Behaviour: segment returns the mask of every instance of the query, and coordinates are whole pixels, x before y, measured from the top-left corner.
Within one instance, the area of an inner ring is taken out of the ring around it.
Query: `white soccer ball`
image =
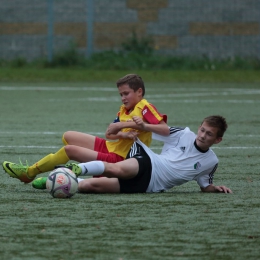
[[[78,188],[78,183],[76,175],[69,169],[65,168],[57,168],[50,173],[47,179],[46,186],[46,188],[54,198],[69,198],[71,197],[77,192]]]

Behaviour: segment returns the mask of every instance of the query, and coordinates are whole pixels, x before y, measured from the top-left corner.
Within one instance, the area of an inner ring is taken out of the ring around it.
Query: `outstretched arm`
[[[201,186],[201,191],[204,192],[215,192],[228,193],[232,193],[232,190],[227,187],[222,185],[220,186],[215,186],[212,184],[210,185],[205,188],[202,188]]]

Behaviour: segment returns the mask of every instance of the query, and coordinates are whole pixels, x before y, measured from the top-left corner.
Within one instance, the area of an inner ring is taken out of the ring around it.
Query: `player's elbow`
[[[204,192],[215,192],[216,190],[214,185],[209,185],[206,187],[200,187],[201,191]]]
[[[163,121],[161,121],[160,124],[160,129],[161,127],[160,131],[160,135],[167,136],[171,135],[170,134],[170,129],[168,125]]]
[[[205,188],[201,187],[200,188],[202,192],[206,192]]]
[[[165,136],[169,136],[170,134],[170,130],[168,126],[164,129],[163,134]]]

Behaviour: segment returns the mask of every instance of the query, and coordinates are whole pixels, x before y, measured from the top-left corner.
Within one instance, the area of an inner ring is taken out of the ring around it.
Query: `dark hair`
[[[218,132],[217,133],[218,137],[223,137],[224,134],[228,127],[226,120],[224,117],[217,115],[212,115],[214,116],[209,116],[203,119],[202,125],[204,122],[208,124],[209,126],[218,128]]]
[[[127,74],[127,75],[121,78],[116,82],[117,86],[118,87],[119,87],[124,84],[128,84],[130,88],[136,91],[140,88],[142,89],[142,96],[146,95],[145,94],[145,88],[144,83],[142,79],[139,75],[135,74]]]

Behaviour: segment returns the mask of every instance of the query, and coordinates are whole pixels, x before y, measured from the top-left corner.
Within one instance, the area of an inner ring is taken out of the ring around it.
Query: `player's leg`
[[[107,177],[112,178],[129,179],[134,178],[137,174],[139,170],[139,166],[138,161],[134,158],[130,158],[123,161],[115,163],[110,163],[104,162],[104,165],[105,167],[103,175]]]
[[[28,168],[27,173],[30,178],[32,178],[41,173],[47,172],[53,170],[56,166],[61,164],[65,164],[70,160],[74,160],[80,162],[85,162],[93,160],[96,160],[97,156],[97,152],[94,151],[89,149],[73,145],[68,145],[64,147],[63,147],[58,151],[54,154],[50,154],[46,156]]]
[[[103,161],[99,160],[99,159],[95,161],[85,161],[85,163],[75,164],[70,165],[71,168],[75,167],[78,175],[97,176],[102,174],[103,176],[113,178],[129,179],[134,178],[137,174],[139,170],[139,164],[137,160],[133,158],[129,158],[129,159],[121,161],[114,163],[110,163]],[[138,144],[134,143],[131,148],[127,156],[134,156],[143,157],[143,156],[147,157],[147,155],[142,147]],[[77,169],[80,168],[79,170]]]
[[[94,150],[95,144],[96,136],[94,136],[89,134],[73,131],[68,131],[63,134],[62,140],[65,145],[74,145],[87,148],[89,149]]]
[[[65,164],[70,160],[74,160],[80,162],[86,162],[97,159],[97,152],[94,151],[95,139],[97,137],[87,134],[73,131],[69,131],[64,133],[63,137],[63,141],[66,146],[62,147],[60,150],[53,154],[49,154],[28,168],[27,173],[30,178],[34,178],[38,174],[50,171],[54,169],[56,165]]]
[[[98,156],[103,153],[97,151],[105,149],[104,156],[102,156],[102,160],[110,159],[105,157],[109,155],[108,151],[107,151],[104,139],[100,138],[90,135],[78,132],[69,131],[64,134],[63,138],[63,142],[68,145],[61,148],[58,152],[54,154],[50,154],[43,158],[28,169],[28,175],[34,177],[42,172],[47,172],[53,170],[57,165],[66,164],[69,160],[73,160],[79,162],[87,162],[95,160],[100,160]],[[74,142],[74,145],[69,144]],[[113,156],[111,154],[109,157]]]
[[[73,145],[68,145],[64,147],[66,153],[69,159],[69,160],[73,160],[79,162],[87,162],[92,161],[97,159],[98,152],[94,151],[91,149],[86,148]],[[57,163],[56,165],[58,165]]]
[[[142,193],[146,192],[150,182],[151,178],[152,171],[151,160],[147,154],[143,153],[143,155],[136,158],[127,159],[125,161],[114,164],[97,161],[96,163],[92,162],[88,163],[88,171],[93,173],[95,172],[99,173],[102,172],[106,176],[117,176],[120,178],[108,178],[106,177],[98,179],[93,178],[84,180],[79,182],[79,192],[91,192],[100,193],[111,192],[136,193]],[[75,167],[74,172],[77,167],[80,168],[80,165],[74,165]],[[81,171],[84,172],[84,169]]]
[[[90,162],[77,164],[75,163],[66,164],[64,167],[68,168],[74,172],[78,176],[83,176],[81,175],[90,176],[96,176],[101,174],[106,177],[113,178],[119,178],[120,185],[123,185],[123,191],[130,192],[145,192],[150,180],[151,172],[151,162],[149,157],[146,153],[144,156],[140,156],[137,158],[130,158],[124,161],[119,162],[115,163],[110,163],[99,161],[92,161]],[[37,189],[46,189],[46,177],[36,179],[33,183],[33,187]],[[85,190],[90,192],[88,185]],[[89,184],[89,182],[85,182],[88,184]]]
[[[69,146],[64,148],[68,156],[71,160],[74,160],[80,162],[87,162],[93,160],[97,160],[109,162],[114,163],[124,160],[125,158],[117,154],[109,152],[106,145],[106,140],[102,138],[83,133],[72,131],[67,131],[69,132],[65,132],[63,136],[63,143]],[[81,154],[77,155],[78,151],[75,151],[76,147],[73,146],[88,148],[89,149],[97,152],[97,154],[95,154],[94,158],[87,157],[87,155],[86,154],[86,158],[82,158]]]
[[[97,152],[93,151],[95,147],[95,141],[96,137],[91,135],[73,131],[69,131],[64,134],[62,138],[63,142],[66,146],[61,148],[60,150],[55,153],[49,154],[41,159],[37,162],[30,166],[26,165],[18,164],[7,161],[3,162],[3,167],[6,172],[12,177],[17,178],[26,183],[31,182],[35,176],[41,173],[50,171],[54,169],[56,165],[65,164],[70,160],[74,160],[80,162],[85,162],[97,159]],[[72,143],[79,144],[72,146],[67,144]]]
[[[124,158],[114,153],[109,153],[109,152],[106,146],[106,140],[98,137],[96,137],[95,139],[94,150],[96,151],[88,150],[88,149],[77,146],[71,145],[65,145],[64,149],[69,159],[74,160],[80,162],[87,162],[92,160],[96,160],[110,162],[112,163],[124,160]],[[42,177],[33,181],[33,187],[37,189],[45,189],[46,185],[46,181],[47,179],[46,177]],[[64,164],[64,163],[52,160],[54,162],[48,162],[52,165],[48,166],[54,168],[57,165]],[[92,177],[104,177],[101,175],[96,175]],[[73,163],[72,165],[67,167],[72,167],[72,171],[74,168]],[[52,164],[56,162],[56,165]],[[50,155],[48,158],[50,159]],[[47,170],[47,168],[44,169]],[[49,170],[51,170],[50,167]]]
[[[62,147],[59,151],[54,154],[50,154],[46,156],[28,168],[28,177],[34,177],[41,173],[50,171],[54,169],[56,165],[66,164],[69,160],[73,160],[79,162],[88,162],[96,160],[99,160],[111,162],[115,162],[124,159],[118,155],[111,153],[109,153],[106,147],[104,139],[100,138],[90,135],[78,132],[73,132],[72,131],[64,133],[66,139],[66,133],[68,134],[69,138],[67,141],[68,145]],[[74,145],[69,144],[73,141]]]
[[[90,149],[85,148],[71,145],[68,145],[61,148],[60,150],[53,154],[51,153],[44,157],[34,164],[30,166],[25,166],[21,164],[12,163],[7,161],[3,162],[3,167],[6,172],[12,177],[20,179],[23,182],[29,183],[39,174],[53,170],[56,166],[62,164],[66,164],[70,160],[74,160],[80,162],[85,162],[97,159],[97,155],[98,153]]]
[[[120,186],[117,178],[109,178],[103,177],[105,178],[93,178],[85,179],[79,182],[78,190],[82,193],[119,193],[120,191]]]
[[[124,160],[125,158],[115,153],[113,153],[109,152],[109,151],[106,144],[106,140],[98,137],[96,137],[94,150],[98,152],[97,159],[97,160],[106,162],[115,163]],[[104,177],[101,175],[97,176],[92,176],[95,178]]]
[[[3,162],[3,167],[4,169],[11,177],[20,179],[23,182],[28,183],[32,181],[37,174],[48,171],[54,169],[55,165],[59,164],[63,164],[67,162],[68,162],[69,158],[66,153],[66,152],[63,146],[62,148],[55,153],[53,154],[51,153],[44,157],[34,164],[30,166],[26,165],[21,164],[23,163],[18,164],[6,161]]]
[[[103,177],[102,173],[103,173],[104,169],[104,165],[99,158],[101,157],[105,161],[109,161],[123,160],[120,156],[110,153],[106,153],[96,152],[89,149],[71,145],[67,145],[64,149],[65,149],[69,159],[74,160],[80,162],[87,162],[94,161],[90,164],[92,169],[89,169],[89,173],[91,173],[93,177]],[[37,189],[46,189],[46,183],[47,177],[41,177],[33,180],[32,186]],[[45,170],[45,171],[49,171],[57,165],[64,164],[57,161],[56,160],[57,164],[53,166],[53,161],[52,163],[47,159],[45,165],[38,161],[38,169],[35,168],[36,176],[39,168],[43,169],[43,165]],[[63,166],[72,170],[77,176],[81,175],[82,171],[78,164],[74,163],[69,163]],[[87,171],[85,168],[83,172]],[[88,165],[87,167],[89,167],[89,163]],[[85,163],[82,164],[85,165]],[[50,155],[49,158],[50,159]]]
[[[136,159],[134,158],[129,158],[129,159],[115,163],[110,163],[99,161],[94,161],[83,163],[77,164],[73,163],[66,166],[69,168],[73,171],[77,173],[78,177],[80,175],[90,176],[94,176],[102,174],[103,176],[111,178],[115,178],[128,179],[134,178],[137,174],[139,169],[139,165]]]

